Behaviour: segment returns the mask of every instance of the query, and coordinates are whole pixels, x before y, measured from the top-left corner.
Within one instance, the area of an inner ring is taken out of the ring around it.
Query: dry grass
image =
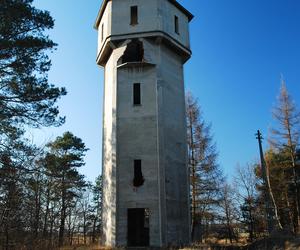
[[[93,245],[85,246],[84,245],[78,246],[68,246],[60,248],[59,250],[113,250],[112,248],[102,247],[97,244]]]
[[[269,249],[284,250],[300,250],[300,238],[290,238],[283,235],[278,235],[272,237],[260,240],[250,245],[246,246],[243,244],[237,244],[234,246],[226,244],[212,244],[199,244],[189,247],[183,248],[180,250],[190,250],[194,249],[205,250],[237,250],[241,249],[246,250],[265,250]],[[94,244],[96,245],[84,246],[83,245],[79,246],[65,247],[58,249],[61,250],[118,250],[115,248],[108,248],[99,246],[99,244]],[[138,247],[134,249],[139,250]],[[120,250],[125,250],[124,249],[118,249]]]

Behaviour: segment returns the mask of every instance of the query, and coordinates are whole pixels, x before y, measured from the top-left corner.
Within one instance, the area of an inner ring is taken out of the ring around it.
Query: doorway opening
[[[134,247],[138,246],[142,247],[149,246],[149,238],[150,240],[149,233],[149,209],[143,208],[135,208],[133,209],[128,209],[128,233],[127,237],[128,243],[127,241],[128,246],[132,246]]]

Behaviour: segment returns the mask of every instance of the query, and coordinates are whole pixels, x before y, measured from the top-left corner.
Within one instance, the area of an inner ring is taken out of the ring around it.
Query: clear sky
[[[191,42],[193,55],[190,61],[185,65],[185,81],[186,89],[191,91],[198,99],[204,113],[204,117],[207,121],[212,123],[212,129],[219,153],[219,162],[226,175],[231,176],[237,163],[244,164],[258,159],[258,147],[254,135],[257,129],[261,129],[266,138],[272,122],[271,110],[276,101],[280,85],[280,74],[284,74],[288,89],[300,108],[300,0],[181,0],[180,2],[196,16],[191,23]],[[103,85],[103,70],[95,64],[97,41],[97,33],[92,27],[102,0],[35,0],[34,4],[39,8],[49,10],[55,21],[55,27],[50,33],[51,38],[58,43],[58,49],[51,56],[53,65],[49,75],[49,80],[59,86],[65,86],[69,94],[59,102],[61,113],[67,116],[67,121],[63,127],[30,131],[34,141],[40,144],[59,135],[68,130],[72,132],[83,140],[90,149],[86,157],[86,165],[81,170],[92,182],[101,172],[101,149]]]

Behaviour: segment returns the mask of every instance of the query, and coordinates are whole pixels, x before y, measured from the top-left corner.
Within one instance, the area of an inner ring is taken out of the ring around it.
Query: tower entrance
[[[127,218],[128,218],[127,224],[128,226],[128,233],[127,242],[128,246],[149,246],[149,209],[141,208],[135,208],[133,209],[128,209],[128,214]]]

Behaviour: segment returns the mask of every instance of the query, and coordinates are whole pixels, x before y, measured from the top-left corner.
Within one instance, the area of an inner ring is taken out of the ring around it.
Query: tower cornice
[[[98,65],[104,66],[109,55],[113,48],[112,49],[114,42],[115,42],[128,39],[141,38],[150,38],[152,37],[161,38],[163,42],[172,47],[179,52],[183,59],[184,64],[189,58],[190,58],[192,54],[191,50],[183,45],[173,38],[168,34],[162,31],[153,31],[149,32],[146,32],[134,33],[119,35],[114,35],[107,37],[97,56],[97,57],[96,61]]]

